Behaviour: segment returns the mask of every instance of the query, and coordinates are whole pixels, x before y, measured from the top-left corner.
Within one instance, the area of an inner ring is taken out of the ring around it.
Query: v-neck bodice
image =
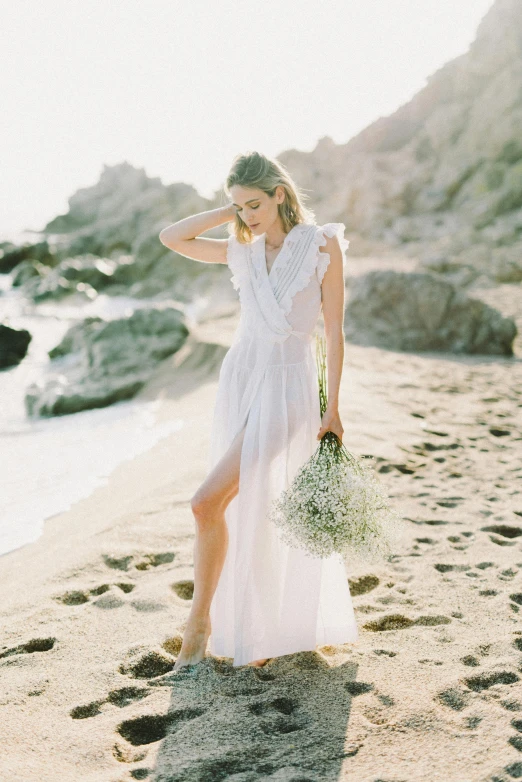
[[[240,243],[234,235],[230,236],[227,257],[228,264],[233,273],[232,281],[235,288],[240,291],[241,317],[238,338],[247,333],[262,341],[283,342],[292,335],[311,336],[321,308],[321,282],[331,256],[320,250],[326,243],[326,236],[337,236],[343,251],[343,266],[345,261],[344,252],[349,243],[344,237],[344,224],[332,223],[321,226],[309,223],[297,223],[287,234],[269,272],[266,263],[266,234],[258,235],[251,243]]]
[[[271,279],[273,272],[282,253],[284,256],[284,251],[289,240],[289,238],[295,230],[301,223],[293,226],[287,234],[286,234],[280,249],[277,255],[273,261],[269,271],[266,260],[266,232],[261,235],[260,240],[262,243],[262,249],[264,256],[265,262],[265,266],[267,273],[268,278]]]

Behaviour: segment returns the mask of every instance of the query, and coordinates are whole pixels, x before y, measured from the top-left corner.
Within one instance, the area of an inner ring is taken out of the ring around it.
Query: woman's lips
[[[256,224],[254,224],[249,226],[250,228],[254,228],[258,226],[260,224],[258,223]]]

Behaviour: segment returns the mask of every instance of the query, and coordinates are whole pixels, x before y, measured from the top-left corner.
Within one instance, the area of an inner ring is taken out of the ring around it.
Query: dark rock
[[[114,271],[117,266],[117,261],[109,260],[90,255],[73,258],[68,258],[59,263],[56,267],[46,272],[39,269],[40,274],[25,281],[23,288],[23,293],[37,302],[50,298],[58,298],[74,292],[85,292],[92,297],[100,290],[112,283]]]
[[[394,350],[419,351],[447,351],[455,353],[502,355],[513,355],[512,345],[518,330],[513,320],[502,316],[498,311],[477,299],[471,298],[442,278],[428,273],[406,273],[387,270],[370,272],[353,280],[345,314],[345,337],[358,344],[379,346]]]
[[[158,363],[178,350],[183,344],[188,334],[181,311],[173,307],[138,309],[130,317],[109,321],[105,321],[97,317],[90,317],[70,328],[60,343],[48,353],[52,361],[51,374],[39,383],[34,383],[28,388],[25,399],[27,412],[31,415],[51,416],[77,412],[81,410],[108,406],[113,403],[133,397],[148,380]]]
[[[48,265],[52,265],[57,261],[51,252],[47,241],[43,241],[35,244],[25,244],[13,249],[4,250],[0,257],[0,273],[9,273],[17,266],[24,261],[30,260],[39,262]]]
[[[30,333],[26,330],[17,330],[10,327],[0,324],[0,369],[10,367],[19,363],[23,359],[27,352],[28,346],[32,338]]]
[[[48,271],[48,267],[38,261],[26,260],[20,263],[13,274],[12,283],[13,287],[19,287],[24,285],[30,280],[43,278]]]

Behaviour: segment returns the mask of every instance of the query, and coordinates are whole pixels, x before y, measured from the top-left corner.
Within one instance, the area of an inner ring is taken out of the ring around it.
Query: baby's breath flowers
[[[279,528],[281,538],[290,546],[304,549],[308,555],[324,558],[336,552],[367,561],[389,559],[400,539],[400,517],[390,506],[385,490],[374,473],[372,457],[357,457],[350,453],[336,434],[329,430],[321,439],[315,453],[297,472],[291,485],[272,504],[268,518]],[[325,412],[327,404],[326,371],[326,345],[323,337],[316,336],[316,350],[321,418]]]

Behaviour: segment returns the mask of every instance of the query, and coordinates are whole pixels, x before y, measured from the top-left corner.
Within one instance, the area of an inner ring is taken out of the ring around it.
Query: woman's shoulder
[[[317,275],[320,283],[322,283],[323,278],[330,261],[332,254],[336,248],[340,249],[342,257],[343,271],[346,270],[347,264],[346,252],[349,246],[349,241],[345,236],[345,227],[344,223],[336,222],[329,222],[322,225],[317,226],[315,244],[317,251]]]
[[[239,290],[241,281],[241,277],[244,273],[247,259],[250,248],[260,239],[257,237],[251,242],[245,242],[239,241],[238,237],[234,234],[230,234],[227,240],[227,263],[232,273],[231,281],[235,289]]]
[[[317,226],[316,227],[318,236],[325,239],[325,243],[334,238],[337,238],[340,244],[346,243],[346,248],[349,243],[345,236],[346,227],[344,223],[340,222],[328,222]]]
[[[323,224],[302,222],[296,224],[296,228],[301,231],[303,235],[312,236],[315,240],[315,246],[322,249],[326,246],[329,249],[335,246],[337,240],[343,252],[348,248],[349,242],[345,237],[346,228],[344,223],[338,222],[328,222]]]

